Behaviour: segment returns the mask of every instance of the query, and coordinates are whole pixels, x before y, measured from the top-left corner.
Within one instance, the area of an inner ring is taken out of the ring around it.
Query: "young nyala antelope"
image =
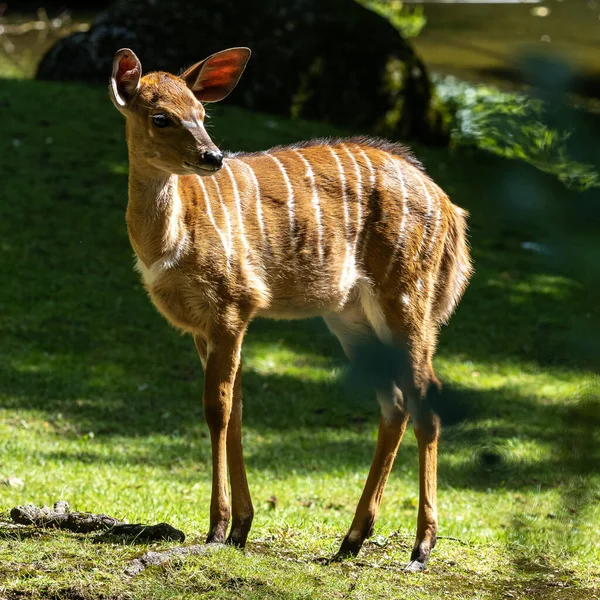
[[[372,466],[353,520],[336,556],[356,555],[372,531],[390,470],[410,415],[418,443],[420,491],[416,539],[408,569],[423,570],[436,541],[437,443],[440,425],[426,398],[429,387],[439,385],[432,367],[438,329],[449,318],[464,291],[471,272],[464,211],[455,206],[402,145],[368,138],[318,140],[254,153],[223,154],[205,131],[203,103],[223,100],[237,84],[251,53],[247,48],[232,48],[212,55],[178,76],[159,71],[142,76],[142,64],[130,49],[116,52],[109,89],[114,106],[125,116],[129,161],[128,231],[141,277],[154,304],[172,325],[192,335],[205,373],[203,404],[212,444],[212,493],[208,541],[244,546],[254,517],[242,450],[241,346],[246,329],[255,316],[287,320],[321,315],[351,360],[360,356],[360,347],[375,341],[403,351],[397,371],[376,383],[376,394],[381,410],[378,439]],[[230,509],[227,480],[228,468],[232,500]]]

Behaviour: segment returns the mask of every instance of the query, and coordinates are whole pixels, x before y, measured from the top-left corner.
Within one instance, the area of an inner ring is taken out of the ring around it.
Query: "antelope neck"
[[[138,258],[149,268],[177,246],[185,235],[182,203],[178,190],[178,176],[144,168],[139,168],[132,160],[130,164],[129,183],[129,198],[126,219],[131,243]]]

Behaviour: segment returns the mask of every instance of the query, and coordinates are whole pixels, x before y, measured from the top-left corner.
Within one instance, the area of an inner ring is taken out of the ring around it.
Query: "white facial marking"
[[[318,247],[317,249],[320,262],[322,263],[323,259],[322,232],[322,219],[320,201],[313,171],[309,162],[300,151],[294,150],[295,154],[302,160],[306,168],[306,176],[310,183],[312,191],[311,201],[315,212],[315,220],[317,228],[318,242]]]
[[[181,123],[183,127],[190,130],[199,128],[204,130],[204,126],[202,122],[199,118],[198,112],[192,115],[192,120],[182,120]]]
[[[291,181],[285,168],[281,161],[276,157],[267,152],[263,153],[272,159],[281,171],[288,193],[287,201],[290,224],[290,238],[294,249],[296,245],[295,234],[295,201],[293,189]]]
[[[230,264],[229,248],[225,237],[215,221],[209,196],[206,189],[202,176],[196,176],[199,184],[202,190],[205,201],[207,214],[208,218],[218,235],[221,241],[224,250],[227,257],[227,264],[229,270]]]
[[[352,244],[350,240],[350,233],[349,229],[350,225],[348,201],[346,190],[346,179],[342,163],[332,146],[328,148],[334,159],[338,170],[342,195],[342,200],[344,216],[345,240],[345,255],[339,286],[341,291],[345,296],[349,291],[356,279],[355,259],[352,250]]]
[[[404,305],[409,306],[410,302],[410,296],[407,294],[403,294],[402,297],[402,301]]]
[[[423,281],[420,277],[417,282],[416,284],[416,288],[418,292],[421,292],[423,289]]]
[[[149,127],[148,130],[149,137],[154,138],[154,132],[153,132],[151,127]]]

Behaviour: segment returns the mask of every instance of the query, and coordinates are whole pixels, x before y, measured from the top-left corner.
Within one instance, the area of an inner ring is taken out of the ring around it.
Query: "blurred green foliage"
[[[387,19],[401,34],[405,38],[412,38],[418,36],[427,22],[422,6],[407,7],[401,0],[355,0],[360,4],[372,10]]]
[[[452,139],[458,145],[473,145],[505,157],[523,160],[546,172],[554,174],[566,185],[575,189],[583,190],[600,185],[600,178],[595,166],[576,160],[568,149],[568,142],[572,135],[567,123],[558,125],[550,122],[548,105],[543,100],[531,97],[523,93],[501,91],[495,87],[481,84],[474,85],[451,76],[437,76],[435,80],[437,93],[450,114]]]
[[[4,78],[17,79],[31,78],[35,70],[35,66],[37,63],[38,57],[28,52],[24,53],[16,60],[9,54],[0,51],[0,77]]]

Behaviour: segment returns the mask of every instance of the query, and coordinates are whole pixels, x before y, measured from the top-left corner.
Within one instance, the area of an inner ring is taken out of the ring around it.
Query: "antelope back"
[[[211,261],[226,278],[228,287],[245,289],[261,315],[294,318],[339,311],[353,296],[368,293],[392,305],[396,299],[408,311],[414,310],[423,316],[430,313],[437,322],[445,319],[462,291],[470,269],[464,229],[464,214],[451,204],[445,193],[426,175],[421,166],[403,146],[368,138],[351,138],[343,140],[322,140],[250,154],[239,153],[226,156],[223,169],[210,177],[181,179],[180,188],[184,197],[193,198],[198,210],[189,209],[188,221],[194,240],[214,239],[210,246]]]

